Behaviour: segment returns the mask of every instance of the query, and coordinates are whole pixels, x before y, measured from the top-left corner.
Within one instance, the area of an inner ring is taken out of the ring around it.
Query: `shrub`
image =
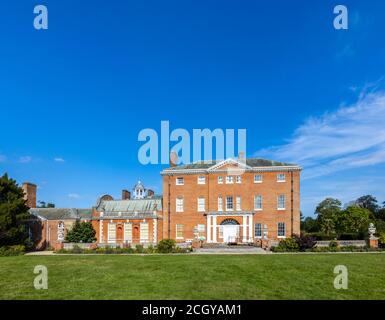
[[[299,251],[299,246],[297,242],[294,238],[288,238],[279,242],[278,246],[272,248],[272,251],[277,252],[294,252]]]
[[[150,245],[145,249],[145,253],[151,254],[155,252],[155,248],[151,245]]]
[[[360,240],[364,238],[364,235],[360,233],[341,233],[338,238],[341,240]]]
[[[12,246],[6,246],[0,247],[0,256],[14,256],[21,255],[25,253],[25,246],[23,245],[14,245]]]
[[[135,252],[138,253],[144,253],[144,249],[143,245],[139,244],[137,244],[135,248]]]
[[[95,241],[96,241],[96,232],[93,227],[91,222],[82,222],[76,221],[71,230],[67,233],[66,240],[66,241],[70,242],[79,243],[81,242],[86,243],[91,243]]]
[[[71,248],[71,253],[73,253],[78,254],[83,253],[83,249],[78,246],[79,245],[74,245],[72,249]]]
[[[337,241],[335,240],[331,240],[328,247],[330,251],[340,251],[340,248]]]
[[[333,240],[337,238],[337,235],[333,233],[329,234],[328,234],[321,232],[317,232],[313,233],[308,233],[305,235],[313,237],[316,240],[320,241],[324,241]]]
[[[160,241],[156,247],[156,252],[161,253],[170,253],[174,251],[176,247],[176,243],[175,240],[171,239],[164,239]]]
[[[305,251],[309,249],[311,249],[315,246],[316,242],[315,238],[313,236],[306,234],[302,234],[299,236],[294,236],[293,239],[297,242],[300,251]]]
[[[379,235],[379,245],[381,248],[385,248],[385,232],[381,232]]]

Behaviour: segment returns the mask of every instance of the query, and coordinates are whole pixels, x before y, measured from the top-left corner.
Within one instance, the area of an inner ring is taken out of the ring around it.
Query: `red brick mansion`
[[[131,191],[123,190],[121,199],[114,199],[109,195],[102,195],[92,209],[36,208],[36,186],[29,183],[23,184],[30,211],[35,219],[31,227],[31,234],[38,247],[50,246],[54,247],[65,240],[65,234],[76,220],[91,221],[95,230],[98,245],[118,246],[132,244],[155,245],[160,239],[171,238],[180,243],[189,243],[198,240],[208,243],[259,243],[263,240],[278,240],[300,232],[300,167],[292,164],[252,158],[243,161],[231,158],[223,161],[201,162],[177,166],[171,166],[160,173],[163,179],[163,196],[156,195],[139,181]]]

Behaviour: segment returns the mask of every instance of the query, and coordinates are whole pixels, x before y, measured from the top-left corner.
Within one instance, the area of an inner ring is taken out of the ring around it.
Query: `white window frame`
[[[232,176],[226,176],[226,184],[233,184],[234,182],[234,177]]]
[[[286,198],[284,194],[281,194],[277,196],[277,210],[286,210],[285,206],[286,204]],[[283,206],[280,205],[282,204],[280,200],[281,200],[281,196],[283,200]]]
[[[184,185],[184,177],[176,177],[176,185]]]
[[[254,210],[257,211],[262,211],[263,209],[263,199],[262,195],[254,195]],[[260,200],[260,207],[256,204],[258,204],[257,198],[261,199]]]
[[[108,243],[116,243],[116,223],[108,223],[108,227],[107,231],[108,235]],[[113,229],[114,233],[115,234],[112,234],[112,230],[110,229]],[[114,235],[113,237],[111,236]]]
[[[175,230],[176,234],[175,233],[176,239],[180,240],[183,239],[184,239],[184,225],[182,224],[176,224]],[[182,234],[181,238],[180,235],[178,238],[178,231],[182,233]],[[179,229],[177,228],[181,228],[181,230]]]
[[[238,184],[242,183],[242,180],[240,175],[237,175],[236,178],[236,183]]]
[[[263,232],[262,227],[262,223],[255,223],[255,231],[254,231],[255,233],[254,234],[255,238],[259,238],[258,239],[262,238]],[[260,231],[260,235],[257,235],[257,232]],[[257,227],[258,225],[259,227],[259,228]]]
[[[234,201],[233,196],[226,196],[226,211],[234,211]],[[228,207],[229,201],[227,200],[231,199],[232,208],[230,210]]]
[[[254,183],[262,183],[263,182],[263,178],[262,174],[255,174],[254,177]],[[260,177],[260,180],[257,180],[256,178],[257,176]]]
[[[179,212],[184,212],[184,198],[179,196],[179,197],[176,198],[176,212],[181,213]]]
[[[286,226],[284,222],[278,222],[277,225],[277,238],[286,238]],[[280,224],[281,226],[281,232],[282,230],[282,224],[283,226],[283,235],[279,235],[280,233]]]
[[[241,207],[241,196],[236,196],[236,211],[240,211],[242,210]]]
[[[197,177],[197,184],[204,185],[206,181],[206,177],[203,175],[201,175]]]
[[[218,210],[219,212],[223,212],[223,198],[220,196],[218,196]]]
[[[198,197],[197,200],[197,211],[200,212],[205,212],[205,198],[203,197]]]
[[[127,243],[127,242],[131,243],[132,241],[132,223],[124,223],[124,242]]]
[[[141,243],[145,243],[149,241],[149,223],[147,222],[141,222],[140,225],[140,241]],[[147,237],[144,237],[144,233],[147,232]]]
[[[218,176],[218,181],[217,179],[218,184],[223,184],[223,176]]]
[[[286,182],[286,175],[284,173],[281,173],[277,174],[277,182]]]

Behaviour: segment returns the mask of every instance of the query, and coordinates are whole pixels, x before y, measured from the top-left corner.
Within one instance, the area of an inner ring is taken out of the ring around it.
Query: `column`
[[[156,244],[157,242],[157,218],[153,219],[153,243]]]
[[[249,242],[253,242],[253,236],[254,238],[253,231],[253,216],[251,215],[249,215]]]
[[[247,215],[242,215],[242,242],[246,242],[247,241],[246,237],[247,225]]]
[[[216,243],[217,241],[217,216],[215,215],[212,216],[213,220],[213,242]]]
[[[100,219],[99,222],[99,243],[103,243],[103,220]]]
[[[206,241],[207,243],[211,243],[211,215],[207,215],[207,237]]]

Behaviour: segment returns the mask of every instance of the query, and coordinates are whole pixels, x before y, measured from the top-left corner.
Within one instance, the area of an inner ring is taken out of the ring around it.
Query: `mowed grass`
[[[385,299],[385,254],[380,253],[359,254],[330,254],[212,255],[117,255],[25,256],[0,258],[0,299]],[[33,270],[36,265],[45,265],[48,269],[48,290],[36,290],[33,286],[34,275]],[[336,275],[333,272],[335,265],[345,265],[348,269],[348,290],[336,290],[332,284]]]

